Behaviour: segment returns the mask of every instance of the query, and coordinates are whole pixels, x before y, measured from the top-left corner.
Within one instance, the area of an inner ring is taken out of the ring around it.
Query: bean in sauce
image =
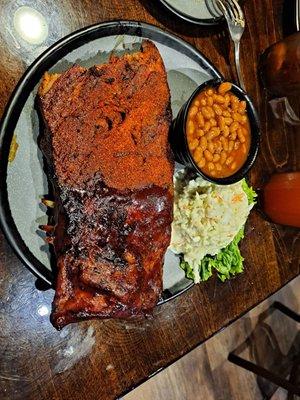
[[[188,112],[186,127],[187,141],[190,152],[197,166],[208,176],[219,178],[224,178],[232,175],[241,168],[247,158],[251,141],[251,137],[250,126],[247,114],[245,101],[240,101],[231,91],[232,85],[228,82],[223,82],[216,88],[208,88],[198,94],[193,100]]]

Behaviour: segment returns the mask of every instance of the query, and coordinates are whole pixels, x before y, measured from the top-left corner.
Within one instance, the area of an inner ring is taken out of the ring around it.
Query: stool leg
[[[296,322],[300,323],[300,315],[296,313],[292,310],[287,307],[281,303],[277,301],[275,301],[272,305],[272,307],[280,311],[290,318],[296,321]]]
[[[298,355],[294,361],[293,365],[291,370],[290,377],[289,381],[294,384],[295,381],[297,385],[298,381],[299,383],[300,369],[300,355]],[[287,400],[294,400],[294,397],[293,393],[289,392],[288,391],[288,395]]]
[[[233,363],[264,378],[277,385],[285,389],[291,393],[295,394],[300,396],[300,386],[295,385],[289,381],[271,372],[266,369],[240,357],[233,353],[229,353],[228,360]]]

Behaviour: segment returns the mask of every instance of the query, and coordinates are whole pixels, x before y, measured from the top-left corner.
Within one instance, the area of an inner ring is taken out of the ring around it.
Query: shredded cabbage
[[[180,266],[185,272],[187,278],[192,279],[197,283],[201,281],[205,281],[209,279],[215,270],[220,280],[224,282],[227,279],[229,279],[239,273],[243,272],[243,263],[244,259],[241,254],[238,246],[244,235],[244,225],[246,221],[245,219],[242,223],[243,225],[230,243],[219,251],[214,255],[206,255],[198,261],[197,267],[191,265],[186,259],[184,254],[182,254]],[[249,212],[255,203],[257,195],[253,189],[249,187],[245,179],[238,183],[240,184],[243,191],[246,195],[249,208]],[[229,208],[232,205],[228,204]]]

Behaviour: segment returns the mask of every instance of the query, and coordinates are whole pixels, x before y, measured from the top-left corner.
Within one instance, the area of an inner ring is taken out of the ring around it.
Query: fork
[[[239,85],[244,89],[245,89],[244,81],[242,75],[240,65],[240,40],[244,31],[245,25],[245,21],[244,14],[240,6],[236,0],[216,0],[217,5],[218,5],[220,10],[223,14],[227,22],[228,27],[231,38],[234,43],[235,62]]]
[[[296,0],[296,30],[299,31],[300,29],[300,0]]]

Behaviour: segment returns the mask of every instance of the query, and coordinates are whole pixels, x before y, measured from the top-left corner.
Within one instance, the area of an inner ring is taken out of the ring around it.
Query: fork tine
[[[223,16],[230,18],[229,13],[228,15],[228,10],[224,3],[224,0],[216,0],[216,3],[221,13],[225,15]]]
[[[226,5],[225,7],[229,15],[230,19],[234,21],[236,19],[236,15],[234,11],[234,8],[233,8],[231,3],[227,0],[226,1]]]
[[[244,19],[244,14],[242,9],[237,0],[231,0],[235,6],[237,10],[238,13],[238,17],[242,19]]]
[[[239,19],[244,19],[244,15],[242,10],[240,6],[237,1],[238,0],[226,0],[227,4],[231,9],[234,14],[235,17]]]
[[[227,8],[230,13],[232,19],[236,19],[238,16],[234,7],[233,2],[232,4],[231,0],[226,0],[226,4]]]
[[[220,11],[221,11],[227,20],[228,24],[230,22],[236,25],[238,24],[243,27],[245,26],[245,21],[243,12],[240,6],[238,5],[237,0],[215,0],[215,3]]]

